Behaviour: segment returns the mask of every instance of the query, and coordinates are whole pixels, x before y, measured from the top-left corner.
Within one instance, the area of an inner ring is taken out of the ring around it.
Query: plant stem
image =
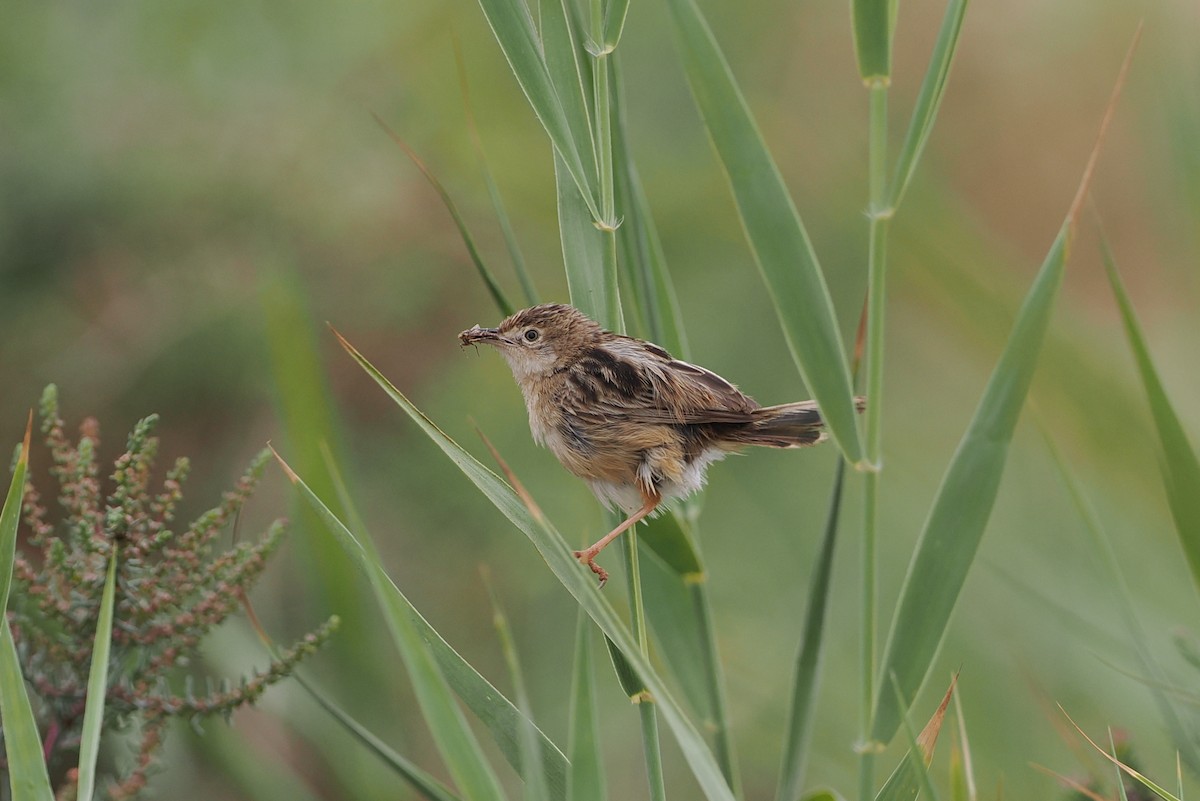
[[[635,700],[639,709],[642,728],[644,750],[651,801],[665,801],[665,786],[662,769],[661,748],[654,700],[648,691],[643,691]],[[623,551],[627,577],[632,633],[643,656],[648,656],[648,633],[645,618],[637,544],[637,525],[622,536]]]
[[[871,470],[866,477],[861,575],[861,638],[860,799],[873,798],[873,771],[875,744],[870,742],[871,717],[876,693],[874,676],[877,620],[876,577],[876,552],[879,482],[882,458],[883,361],[887,222],[893,211],[887,207],[887,80],[875,80],[869,86],[869,208],[868,296],[866,346],[866,454]]]
[[[593,58],[593,92],[595,108],[594,118],[598,168],[600,183],[602,219],[596,225],[602,230],[614,230],[617,225],[615,210],[609,81],[609,52],[604,43],[603,14],[602,0],[590,0]]]
[[[708,597],[702,583],[694,583],[689,588],[702,641],[703,652],[707,655],[706,686],[713,713],[715,755],[728,784],[737,797],[741,797],[740,781],[737,766],[736,755],[730,735],[729,722],[724,690],[724,682],[719,659],[717,659],[715,637]]]

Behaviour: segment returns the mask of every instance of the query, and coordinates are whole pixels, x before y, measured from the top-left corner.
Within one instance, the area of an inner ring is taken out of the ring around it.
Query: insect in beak
[[[482,328],[477,324],[471,328],[460,333],[459,336],[460,346],[476,345],[480,342],[492,344],[497,344],[504,341],[497,328]]]

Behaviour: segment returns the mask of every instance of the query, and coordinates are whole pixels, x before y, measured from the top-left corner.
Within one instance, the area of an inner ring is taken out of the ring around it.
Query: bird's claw
[[[599,577],[599,588],[603,589],[609,577],[607,572],[595,562],[596,553],[589,550],[574,551],[573,555],[589,568],[589,569]]]

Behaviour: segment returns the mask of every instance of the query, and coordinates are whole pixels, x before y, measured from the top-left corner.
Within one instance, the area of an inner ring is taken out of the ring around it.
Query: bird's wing
[[[593,410],[598,418],[610,417],[638,422],[683,424],[748,422],[759,405],[729,382],[707,369],[672,358],[669,353],[658,346],[628,337],[614,336],[611,340],[589,350],[574,365],[571,382],[580,402],[577,408]]]

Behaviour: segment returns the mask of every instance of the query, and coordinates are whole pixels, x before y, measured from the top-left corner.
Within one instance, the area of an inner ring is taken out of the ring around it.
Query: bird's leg
[[[594,561],[597,555],[614,539],[653,512],[661,501],[661,497],[656,493],[648,492],[643,489],[641,493],[644,501],[643,506],[610,532],[584,550],[574,551],[574,556],[592,570],[600,578],[600,587],[604,586],[608,579],[608,573]]]

